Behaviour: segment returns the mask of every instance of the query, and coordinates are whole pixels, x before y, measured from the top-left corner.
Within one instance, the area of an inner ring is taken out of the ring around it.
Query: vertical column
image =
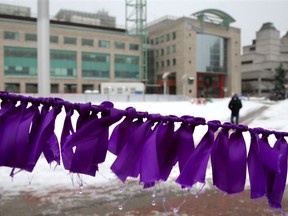
[[[38,37],[37,48],[37,58],[38,86],[38,92],[39,96],[44,97],[48,97],[50,93],[50,62],[49,43],[50,39],[49,24],[49,0],[38,0],[37,23],[37,33]]]

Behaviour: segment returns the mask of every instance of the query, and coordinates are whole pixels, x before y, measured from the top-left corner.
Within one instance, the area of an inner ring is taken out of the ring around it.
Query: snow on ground
[[[100,165],[96,177],[84,176],[80,179],[74,174],[73,176],[61,166],[49,165],[43,157],[38,162],[33,173],[21,172],[15,175],[13,179],[9,176],[12,168],[0,167],[0,189],[10,193],[16,193],[19,191],[31,190],[35,191],[39,188],[49,188],[53,187],[72,188],[71,179],[73,179],[76,186],[82,178],[86,184],[95,186],[111,182],[115,177],[109,168],[115,159],[114,155],[107,153],[106,162]],[[121,102],[114,103],[114,108],[123,109],[132,106],[138,111],[146,111],[150,113],[158,113],[162,115],[175,115],[179,117],[185,115],[189,115],[197,117],[203,117],[207,120],[219,120],[222,122],[229,121],[230,115],[230,111],[227,106],[228,106],[229,98],[224,99],[214,99],[204,105],[195,104],[189,101],[179,102]],[[288,131],[288,100],[275,103],[267,103],[266,101],[258,100],[242,100],[243,106],[240,112],[240,116],[243,117],[248,114],[259,109],[265,105],[269,108],[262,113],[258,113],[254,116],[250,124],[248,125],[250,128],[255,127],[262,127],[268,129],[274,129],[280,131]],[[55,130],[57,136],[60,136],[65,115],[63,111],[57,118]],[[198,126],[194,133],[195,141],[200,140],[208,128],[204,126]],[[172,179],[178,176],[178,169],[175,169],[171,174]],[[208,169],[207,174],[207,178],[211,178],[211,169]],[[249,142],[249,138],[246,133],[245,139],[248,146]],[[75,124],[77,118],[76,114],[73,119]]]

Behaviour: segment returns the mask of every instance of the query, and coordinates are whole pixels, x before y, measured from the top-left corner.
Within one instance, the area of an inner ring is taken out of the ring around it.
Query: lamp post
[[[167,93],[167,83],[169,74],[173,72],[164,72],[162,76],[163,82],[163,94],[166,95]]]

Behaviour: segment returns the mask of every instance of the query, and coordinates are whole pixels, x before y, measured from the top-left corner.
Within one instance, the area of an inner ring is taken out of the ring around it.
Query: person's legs
[[[232,113],[231,116],[230,122],[233,124],[234,124],[234,115]]]
[[[235,113],[236,123],[238,126],[239,122],[239,113],[237,113],[236,115]]]

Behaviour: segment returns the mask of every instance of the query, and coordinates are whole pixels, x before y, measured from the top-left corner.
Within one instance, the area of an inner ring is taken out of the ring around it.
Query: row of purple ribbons
[[[223,124],[219,121],[207,121],[203,118],[188,116],[163,116],[159,114],[150,114],[146,112],[138,112],[132,107],[122,110],[114,108],[112,102],[104,102],[99,105],[93,105],[89,103],[73,103],[57,98],[37,98],[12,94],[5,92],[0,92],[1,103],[0,118],[0,165],[32,172],[42,152],[49,163],[56,161],[59,165],[61,157],[65,169],[73,173],[78,173],[95,176],[98,169],[98,164],[103,163],[108,150],[117,156],[111,167],[112,171],[124,182],[127,177],[140,177],[140,182],[144,184],[145,188],[154,186],[156,181],[166,181],[173,167],[178,164],[180,172],[176,182],[183,187],[192,187],[196,182],[204,183],[208,160],[211,159],[214,186],[230,195],[244,191],[246,176],[246,169],[248,169],[251,191],[251,198],[267,197],[270,206],[274,208],[282,208],[281,203],[286,184],[287,168],[287,143],[285,139],[288,133],[267,130],[262,128],[249,128],[245,125]],[[63,107],[65,109],[66,115],[61,136],[59,143],[54,131],[56,117],[61,111]],[[207,132],[198,144],[194,145],[193,134],[195,127],[201,125],[207,125]],[[243,136],[243,132],[249,132],[251,136],[251,143],[248,151]],[[79,115],[74,129],[71,120],[75,110]],[[273,134],[277,140],[275,144],[270,145],[267,138]],[[109,128],[113,123],[117,124],[109,138]],[[175,122],[181,123],[179,128],[175,128]]]

